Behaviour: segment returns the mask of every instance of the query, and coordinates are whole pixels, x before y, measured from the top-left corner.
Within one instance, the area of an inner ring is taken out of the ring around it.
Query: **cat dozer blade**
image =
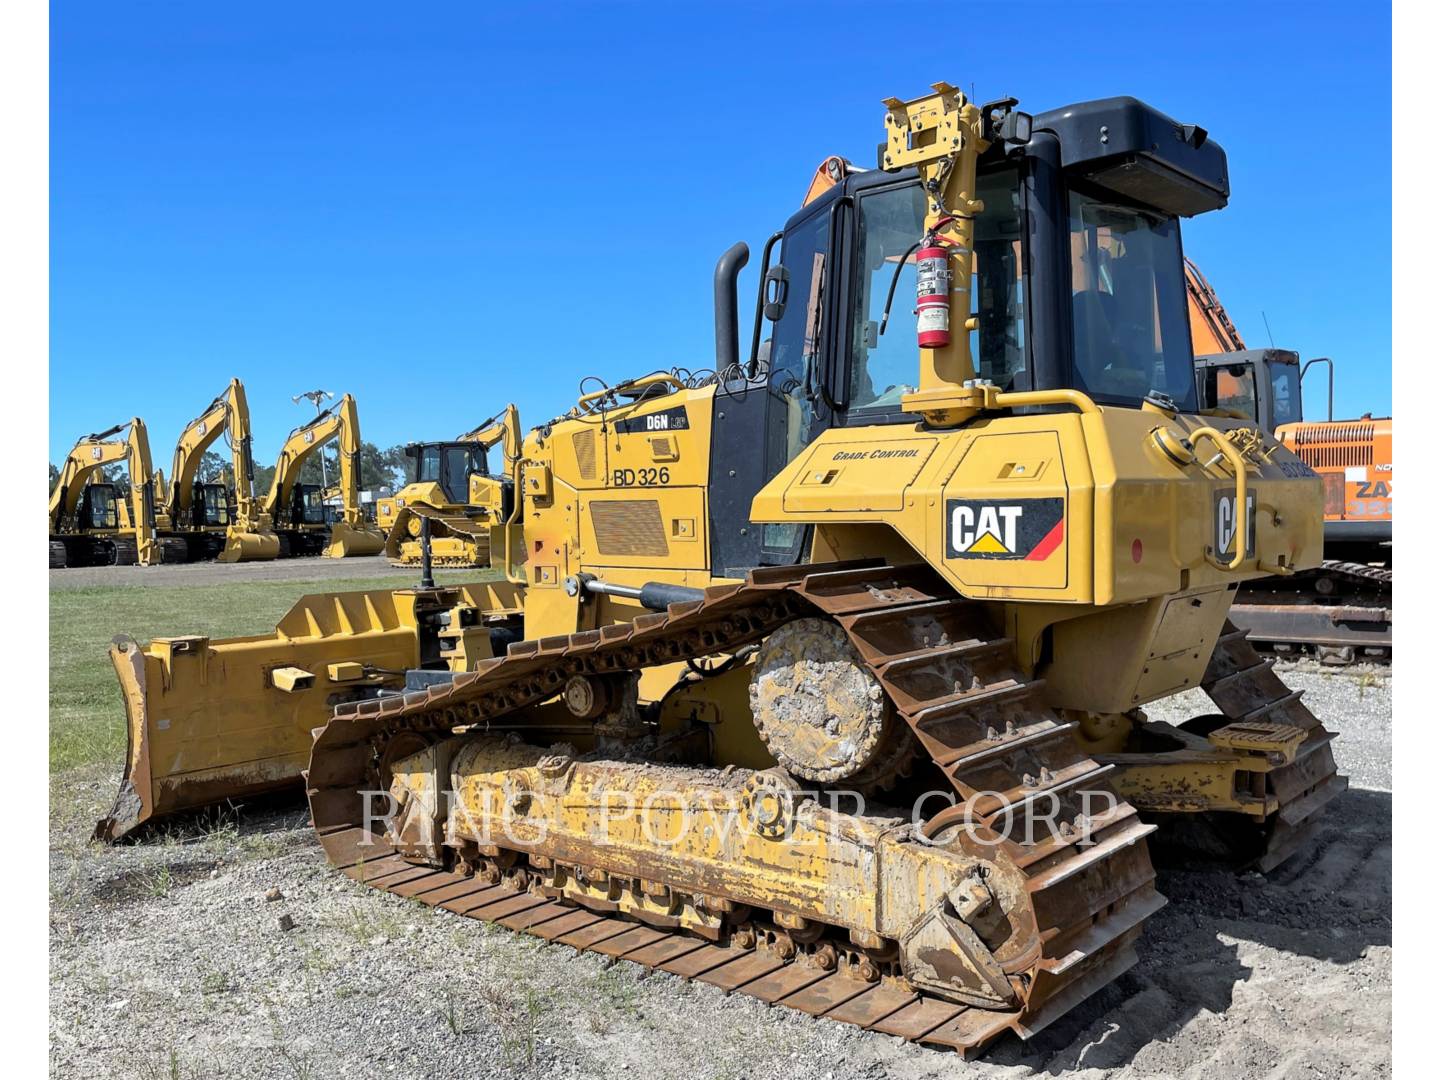
[[[311,730],[328,722],[335,705],[404,689],[407,669],[433,668],[440,679],[489,655],[487,630],[463,626],[450,612],[481,607],[502,613],[514,605],[513,588],[502,582],[424,590],[386,590],[303,596],[270,634],[219,640],[201,636],[160,637],[143,646],[126,636],[116,637],[109,652],[123,692],[128,744],[124,771],[114,808],[95,828],[95,838],[114,842],[153,818],[220,805],[266,793],[298,788],[312,742]]]

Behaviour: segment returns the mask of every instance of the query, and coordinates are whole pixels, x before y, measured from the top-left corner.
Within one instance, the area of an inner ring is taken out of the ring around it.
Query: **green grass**
[[[162,587],[98,586],[50,591],[49,600],[50,694],[49,756],[51,774],[102,763],[120,764],[125,752],[124,707],[107,651],[112,637],[124,633],[143,643],[154,637],[193,634],[222,638],[270,632],[293,603],[305,594],[409,586],[392,575],[382,578],[212,584]],[[439,577],[442,582],[473,580],[481,572],[458,571]]]

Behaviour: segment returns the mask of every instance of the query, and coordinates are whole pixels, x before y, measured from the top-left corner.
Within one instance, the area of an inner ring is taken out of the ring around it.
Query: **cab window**
[[[872,422],[880,413],[899,413],[902,396],[915,391],[919,370],[919,353],[915,333],[915,246],[924,228],[925,201],[918,182],[863,194],[858,201],[857,267],[851,315],[848,357],[848,410],[861,422]],[[1026,361],[1018,173],[1011,167],[984,174],[977,181],[977,193],[985,208],[976,219],[972,268],[972,310],[979,327],[971,333],[971,352],[979,375],[1004,389],[1015,389],[1025,378]]]
[[[441,477],[441,448],[437,446],[427,446],[421,448],[416,458],[416,472],[414,480],[418,483],[439,482]]]
[[[1276,363],[1271,365],[1270,371],[1272,386],[1272,421],[1274,426],[1300,422],[1303,418],[1300,376],[1297,365]]]
[[[449,447],[445,453],[445,469],[443,487],[448,498],[455,503],[462,503],[468,501],[469,477],[472,471],[483,471],[482,467],[477,469],[473,450],[468,447]]]
[[[1108,204],[1082,193],[1070,192],[1071,277],[1076,388],[1102,400],[1134,401],[1156,390],[1169,396],[1184,410],[1193,409],[1195,389],[1178,227],[1172,218],[1154,216],[1134,208]]]
[[[1254,367],[1248,364],[1238,365],[1214,369],[1214,388],[1213,399],[1215,408],[1237,414],[1249,420],[1258,420],[1258,410]]]

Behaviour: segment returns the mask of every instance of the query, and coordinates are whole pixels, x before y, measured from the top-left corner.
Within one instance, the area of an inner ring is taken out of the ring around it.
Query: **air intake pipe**
[[[740,271],[747,264],[749,257],[748,244],[737,242],[720,256],[714,275],[714,290],[716,373],[723,373],[739,362],[739,341],[737,284]]]

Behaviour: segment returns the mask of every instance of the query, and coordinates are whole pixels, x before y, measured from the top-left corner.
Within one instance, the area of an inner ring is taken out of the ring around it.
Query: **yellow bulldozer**
[[[509,550],[507,526],[517,522],[518,502],[510,475],[522,451],[518,409],[512,404],[451,442],[419,443],[404,447],[409,462],[407,484],[392,497],[377,501],[377,524],[387,532],[385,554],[393,566],[419,567],[422,563],[422,532],[428,531],[429,557],[435,567],[474,568],[491,566],[492,549]],[[500,475],[491,475],[486,453],[499,443],[505,465]]]
[[[359,499],[361,438],[355,397],[347,393],[335,404],[289,434],[280,451],[269,492],[257,502],[254,521],[232,531],[219,561],[230,562],[317,555],[335,558],[378,554],[384,548],[384,534],[366,522]],[[300,481],[305,461],[333,440],[337,444],[341,519],[327,524],[323,486]]]
[[[107,565],[152,565],[163,560],[156,538],[155,488],[146,426],[138,416],[124,423],[81,437],[67,455],[49,499],[49,568]],[[124,463],[128,473],[128,497],[122,496],[116,484],[103,478],[105,467]]]
[[[716,367],[709,375],[663,370],[588,391],[567,414],[529,432],[510,468],[518,502],[516,565],[496,581],[303,597],[268,637],[117,639],[111,655],[124,692],[130,749],[117,806],[96,832],[112,840],[159,815],[302,781],[326,857],[352,879],[459,914],[930,1045],[974,1052],[1008,1031],[1028,1038],[1124,972],[1159,897],[1145,839],[1167,814],[1208,825],[1240,861],[1268,870],[1301,848],[1322,807],[1342,791],[1325,729],[1226,619],[1238,583],[1315,566],[1322,553],[1320,482],[1306,465],[1254,424],[1197,414],[1179,219],[1223,207],[1229,195],[1225,153],[1202,129],[1119,97],[1029,115],[1012,98],[979,106],[943,82],[918,100],[887,99],[878,169],[841,171],[766,243],[749,353],[742,356],[735,282],[749,250],[736,244],[716,266]],[[1216,710],[1177,727],[1147,720],[1146,704],[1200,687]]]

